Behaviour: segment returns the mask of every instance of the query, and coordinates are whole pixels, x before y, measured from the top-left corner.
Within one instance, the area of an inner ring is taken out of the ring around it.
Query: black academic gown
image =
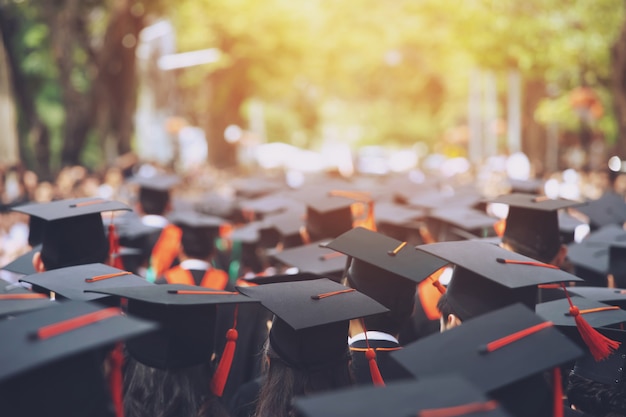
[[[414,378],[404,368],[391,358],[390,354],[394,351],[401,349],[401,346],[397,343],[392,341],[373,339],[369,338],[369,347],[376,349],[376,359],[378,367],[385,383],[393,381]],[[351,365],[356,385],[372,385],[372,379],[369,366],[369,362],[365,355],[365,351],[367,344],[365,340],[354,341],[350,346],[352,361]]]

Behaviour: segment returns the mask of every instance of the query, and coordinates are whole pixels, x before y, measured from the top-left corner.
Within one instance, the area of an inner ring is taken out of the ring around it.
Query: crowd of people
[[[488,177],[479,172],[445,176],[419,172],[344,177],[333,171],[308,175],[299,187],[290,187],[280,171],[236,175],[205,168],[181,175],[162,167],[136,160],[125,166],[113,166],[99,175],[80,167],[63,168],[54,182],[39,181],[33,172],[13,167],[2,172],[0,252],[0,410],[10,416],[56,415],[71,416],[174,416],[291,417],[387,415],[392,416],[626,416],[623,375],[626,310],[626,267],[626,206],[623,183],[626,173],[613,171],[578,174],[578,199],[547,195],[546,178],[519,182],[499,173]]]

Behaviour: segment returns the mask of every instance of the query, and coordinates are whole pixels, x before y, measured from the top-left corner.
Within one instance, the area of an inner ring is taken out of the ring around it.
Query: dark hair
[[[126,417],[227,417],[228,415],[225,409],[209,389],[211,374],[209,365],[205,364],[187,368],[164,370],[146,366],[132,358],[128,358],[126,365],[124,379],[124,413]]]
[[[197,229],[181,226],[182,230],[181,245],[183,250],[188,257],[205,260],[210,258],[215,253],[215,245],[214,240],[216,237],[217,233],[211,230]]]
[[[570,404],[574,405],[578,410],[591,414],[598,417],[617,416],[621,416],[626,415],[626,394],[623,384],[619,383],[611,386],[582,377],[574,373],[570,373],[566,391]]]
[[[144,188],[140,188],[138,196],[139,203],[144,213],[150,215],[163,215],[165,212],[170,199],[169,191],[160,191]]]
[[[452,307],[450,303],[448,298],[447,293],[443,293],[440,297],[437,303],[437,308],[445,321],[449,315],[453,314],[459,318],[462,322],[464,320]]]
[[[291,367],[281,360],[267,342],[266,351],[269,361],[264,380],[259,395],[255,417],[291,417],[295,415],[292,409],[292,399],[296,396],[300,396],[347,387],[353,385],[353,379],[349,366],[349,355],[344,356],[340,362],[329,363],[325,366],[312,369],[295,368]]]

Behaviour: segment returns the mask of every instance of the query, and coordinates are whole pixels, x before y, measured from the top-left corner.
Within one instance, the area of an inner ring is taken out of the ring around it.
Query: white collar
[[[142,223],[147,226],[158,228],[162,228],[166,227],[169,223],[169,222],[165,217],[158,215],[144,215],[141,219]]]
[[[211,266],[208,262],[197,259],[186,259],[180,263],[180,267],[187,270],[207,270],[211,268]]]
[[[376,331],[367,331],[367,338],[374,340],[381,340],[393,342],[399,344],[398,340],[393,336],[387,333]],[[348,337],[348,344],[351,344],[355,342],[365,340],[365,333],[360,333],[352,337]]]

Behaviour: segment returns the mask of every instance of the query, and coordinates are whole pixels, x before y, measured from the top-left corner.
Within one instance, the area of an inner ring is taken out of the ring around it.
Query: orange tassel
[[[119,239],[112,219],[108,227],[109,249],[109,260],[108,265],[120,269],[125,269],[120,255],[120,250]]]
[[[503,237],[504,233],[506,229],[506,219],[501,219],[493,224],[494,231],[496,232],[497,237]]]
[[[365,355],[368,360],[370,371],[372,377],[372,381],[375,386],[385,386],[385,384],[379,369],[377,365],[376,358],[376,354],[374,348],[368,348],[365,353]]]
[[[109,357],[110,370],[109,373],[109,386],[112,400],[116,413],[116,417],[123,417],[124,413],[122,389],[123,380],[122,373],[122,369],[124,358],[122,345],[121,343],[117,343],[114,349],[110,352]]]
[[[555,367],[553,370],[553,382],[554,398],[554,402],[553,417],[563,417],[564,410],[563,409],[563,395],[562,388],[561,371],[559,367]]]
[[[582,316],[578,307],[574,306],[564,284],[561,285],[565,291],[566,297],[570,306],[569,314],[573,316],[578,330],[583,340],[588,347],[592,355],[596,361],[604,360],[615,350],[620,346],[620,342],[615,341],[601,334],[588,323]]]
[[[236,330],[238,306],[235,309],[235,317],[233,327],[227,331],[226,337],[227,339],[222,356],[211,382],[211,390],[216,396],[221,397],[223,393],[228,378],[236,347],[236,342],[238,338],[238,331]]]

